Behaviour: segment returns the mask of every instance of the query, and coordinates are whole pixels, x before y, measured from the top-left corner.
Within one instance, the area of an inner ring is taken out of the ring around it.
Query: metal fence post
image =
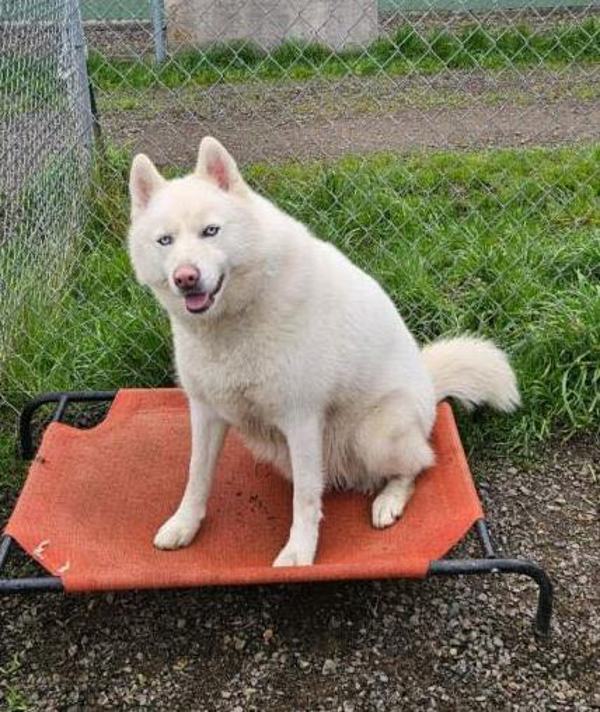
[[[78,118],[81,123],[81,134],[87,156],[91,156],[91,152],[93,144],[93,134],[94,120],[91,103],[86,58],[86,47],[81,10],[78,0],[70,0],[67,6],[67,36],[71,47],[66,48],[65,54],[67,58],[70,49],[72,53],[71,61],[74,65],[74,73],[72,85],[72,98]]]
[[[166,48],[165,33],[166,27],[164,7],[164,0],[151,0],[152,22],[155,53],[155,59],[157,64],[162,63],[166,57]]]

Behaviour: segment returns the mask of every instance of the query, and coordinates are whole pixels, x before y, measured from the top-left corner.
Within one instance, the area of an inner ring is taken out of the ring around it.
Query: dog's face
[[[174,316],[187,319],[211,319],[230,310],[239,309],[252,295],[253,286],[248,279],[249,266],[261,260],[260,232],[250,200],[251,192],[243,180],[233,159],[215,139],[208,137],[202,141],[195,172],[181,179],[165,180],[146,156],[138,154],[133,161],[130,178],[131,220],[129,235],[129,251],[138,280],[151,288],[161,303]]]

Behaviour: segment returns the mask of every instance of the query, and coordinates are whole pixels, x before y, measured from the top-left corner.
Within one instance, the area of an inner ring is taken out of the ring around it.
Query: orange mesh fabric
[[[333,493],[326,495],[316,564],[310,567],[274,568],[270,565],[286,541],[291,521],[292,486],[266,465],[257,464],[236,433],[230,432],[221,455],[205,521],[191,547],[173,552],[158,551],[151,543],[157,529],[177,506],[186,481],[190,444],[187,404],[181,390],[122,390],[118,394],[105,421],[91,430],[80,430],[55,422],[48,427],[6,531],[52,574],[61,576],[66,590],[79,591],[346,579],[425,576],[430,561],[441,557],[462,538],[482,512],[449,405],[440,405],[433,440],[438,463],[418,478],[416,490],[400,521],[387,530],[374,530],[370,523],[370,497],[352,493]]]

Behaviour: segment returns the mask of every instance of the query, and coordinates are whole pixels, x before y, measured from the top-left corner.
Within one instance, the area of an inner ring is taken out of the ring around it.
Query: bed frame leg
[[[529,561],[529,567],[528,571],[522,571],[537,583],[539,591],[538,596],[538,602],[535,622],[536,632],[543,637],[548,637],[550,634],[550,627],[553,605],[553,587],[550,579],[543,569]]]
[[[513,573],[527,576],[535,581],[538,586],[538,602],[535,623],[535,631],[543,638],[550,636],[550,627],[553,604],[553,586],[548,576],[543,569],[533,562],[519,559],[487,558],[488,559],[440,560],[431,562],[428,575],[441,575],[446,576],[488,574],[506,574]]]

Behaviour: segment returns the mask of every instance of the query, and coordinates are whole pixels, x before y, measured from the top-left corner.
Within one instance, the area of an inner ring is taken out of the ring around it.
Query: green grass
[[[322,237],[335,243],[385,286],[419,340],[426,341],[444,334],[476,333],[493,338],[510,353],[523,391],[524,407],[511,417],[486,414],[464,419],[463,430],[468,445],[526,450],[552,436],[568,437],[598,428],[600,374],[600,148],[564,149],[496,150],[467,154],[446,152],[408,157],[382,155],[366,158],[348,157],[331,164],[256,165],[246,172],[250,181],[292,214],[308,223]],[[135,284],[123,243],[127,222],[126,180],[129,157],[113,150],[100,171],[85,236],[87,247],[78,257],[71,285],[48,310],[24,312],[18,338],[0,373],[0,391],[17,407],[27,395],[42,390],[164,385],[171,380],[171,348],[167,322],[151,296]],[[10,458],[12,434],[5,431],[0,441],[0,457]]]
[[[7,712],[25,712],[31,708],[25,697],[18,688],[11,684],[11,680],[14,674],[21,668],[22,664],[18,655],[14,655],[11,660],[6,662],[0,669],[0,703],[3,703],[3,709]]]
[[[6,196],[0,195],[0,211],[4,211],[5,225],[10,227],[0,251],[0,287],[2,294],[0,301],[0,364],[3,364],[19,351],[23,330],[33,312],[44,316],[54,302],[55,295],[62,295],[71,278],[80,249],[76,226],[85,222],[87,211],[86,183],[84,179],[86,168],[80,151],[73,149],[40,157],[37,169],[24,179],[18,192]]]
[[[321,235],[332,240],[383,283],[416,335],[425,342],[442,334],[476,332],[493,338],[510,352],[523,390],[524,408],[514,417],[485,416],[475,429],[465,422],[468,440],[526,449],[554,434],[570,435],[599,426],[600,400],[600,186],[599,149],[563,150],[495,151],[462,155],[450,152],[402,160],[387,156],[371,159],[345,159],[333,167],[320,169],[288,168],[284,179],[277,169],[256,169],[270,195],[294,214],[309,223]]]
[[[0,56],[0,117],[11,115],[16,115],[22,112],[33,111],[43,106],[52,108],[57,110],[65,106],[65,88],[59,74],[56,60],[45,55],[35,56],[28,56],[7,51]]]
[[[248,40],[210,46],[205,51],[193,50],[178,52],[157,68],[152,58],[133,60],[108,58],[97,52],[91,52],[88,62],[89,70],[95,84],[103,90],[119,87],[146,88],[160,84],[171,88],[191,84],[206,85],[218,82],[246,81],[251,78],[270,79],[304,79],[316,76],[337,77],[348,75],[366,76],[379,74],[394,75],[417,71],[433,73],[448,69],[466,69],[478,67],[491,69],[544,64],[558,65],[573,62],[594,62],[600,60],[600,21],[592,18],[583,22],[551,27],[538,32],[529,26],[487,29],[476,24],[457,31],[433,30],[419,34],[411,27],[402,27],[391,35],[377,39],[366,48],[354,48],[336,52],[317,44],[288,41],[267,53]]]
[[[130,278],[128,258],[123,245],[127,227],[126,160],[123,154],[113,153],[107,165],[98,165],[95,175],[95,196],[91,201],[89,217],[77,249],[64,254],[61,267],[62,290],[53,283],[50,289],[25,289],[27,298],[18,316],[18,345],[13,338],[11,352],[5,356],[6,367],[0,378],[0,393],[14,392],[14,384],[22,384],[27,393],[65,388],[69,382],[89,387],[107,388],[114,382],[115,358],[123,359],[120,368],[121,376],[133,384],[140,384],[151,377],[148,367],[159,370],[160,363],[151,363],[150,356],[157,346],[166,344],[154,330],[150,331],[145,326],[159,320],[160,312],[150,299],[140,299],[138,288]],[[50,273],[44,281],[45,288],[53,277]]]

